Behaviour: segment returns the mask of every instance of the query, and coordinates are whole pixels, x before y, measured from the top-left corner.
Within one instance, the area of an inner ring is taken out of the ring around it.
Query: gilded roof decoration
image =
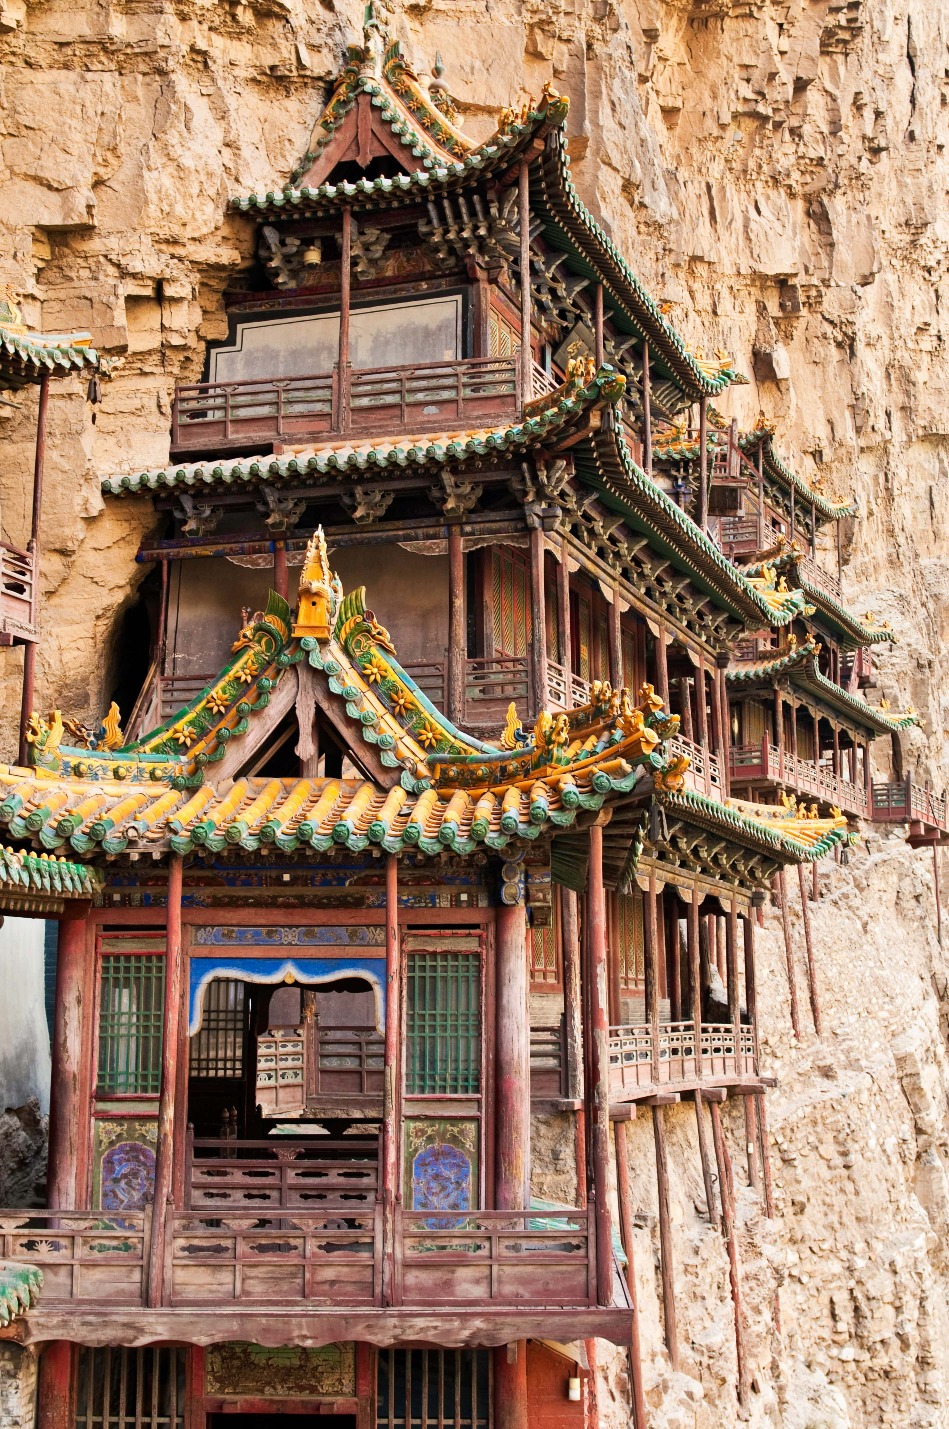
[[[804,555],[795,543],[791,543],[782,537],[777,546],[768,553],[768,558],[742,567],[751,581],[767,578],[766,573],[782,572],[781,580],[790,580],[806,594],[810,609],[801,613],[808,616],[818,614],[843,637],[845,648],[849,648],[895,641],[895,636],[888,621],[878,619],[871,611],[867,611],[862,618],[848,609],[823,585],[811,577]]]

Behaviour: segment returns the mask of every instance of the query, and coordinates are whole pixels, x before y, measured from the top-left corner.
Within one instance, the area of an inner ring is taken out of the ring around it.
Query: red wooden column
[[[707,439],[707,398],[703,395],[699,400],[699,467],[698,524],[703,532],[707,530],[708,522],[708,462]]]
[[[664,1107],[653,1103],[651,1108],[653,1124],[657,1181],[658,1215],[660,1238],[660,1268],[665,1342],[673,1370],[678,1371],[680,1361],[674,1288],[674,1265],[672,1249],[672,1232],[670,1211],[668,1166],[663,1115]]]
[[[38,1384],[37,1429],[74,1429],[72,1394],[72,1346],[69,1341],[50,1341],[42,1347],[38,1368]]]
[[[530,263],[530,212],[529,189],[529,160],[521,159],[518,177],[519,256],[521,292],[521,334],[520,367],[522,403],[529,402],[532,397],[533,355],[531,342],[532,330]]]
[[[33,569],[33,612],[34,622],[38,619],[40,563],[41,550],[40,537],[46,441],[46,429],[49,389],[49,372],[44,372],[40,378],[33,484],[31,530],[29,545]],[[31,641],[24,644],[24,655],[20,721],[19,764],[25,767],[28,761],[28,749],[25,736],[28,721],[33,709],[35,694],[35,669],[37,642]]]
[[[642,355],[642,392],[643,414],[643,465],[646,475],[652,478],[653,460],[652,425],[651,412],[651,386],[649,345],[648,340],[643,342]]]
[[[382,1278],[383,1304],[398,1304],[395,1280],[395,1210],[398,1185],[401,1133],[399,1056],[402,977],[398,919],[398,859],[394,853],[386,856],[386,991],[384,1059],[383,1174],[383,1255]]]
[[[276,539],[274,543],[274,588],[276,593],[285,599],[289,599],[289,579],[286,539]]]
[[[566,686],[566,704],[569,709],[572,704],[572,670],[570,605],[568,549],[566,537],[561,537],[560,561],[557,574],[558,627],[559,641],[558,658],[563,667]]]
[[[526,931],[526,910],[523,904],[498,907],[496,914],[496,976],[497,980],[495,1065],[496,1069],[496,1114],[495,1203],[499,1210],[524,1210],[528,1204],[527,1195],[530,1182],[529,1151],[529,994]]]
[[[809,907],[803,866],[800,862],[797,867],[805,941],[809,994],[815,1033],[819,1039],[822,1035],[822,1021],[818,993],[816,963],[815,959]]]
[[[496,1030],[495,1203],[498,1210],[524,1210],[529,1204],[529,1137],[530,1121],[529,1082],[529,994],[525,907],[521,904],[496,909]],[[494,1420],[496,1429],[528,1429],[527,1396],[527,1341],[520,1340],[494,1350]]]
[[[609,654],[610,680],[614,689],[622,688],[624,683],[620,597],[618,585],[614,585],[612,601],[609,608]]]
[[[334,420],[336,432],[346,431],[349,425],[349,369],[351,300],[352,211],[348,205],[342,209],[340,246],[341,250],[340,285],[340,320],[339,324]]]
[[[617,1197],[619,1206],[622,1244],[627,1259],[626,1280],[632,1308],[632,1321],[629,1352],[631,1399],[634,1429],[648,1429],[644,1390],[640,1336],[640,1314],[638,1305],[634,1255],[634,1238],[632,1200],[629,1173],[629,1154],[627,1140],[627,1122],[615,1122],[614,1127],[615,1150],[617,1173]]]
[[[662,701],[666,711],[669,712],[669,682],[666,643],[664,631],[660,628],[656,644],[657,693]]]
[[[539,713],[546,708],[548,683],[547,666],[545,575],[545,555],[544,532],[540,527],[530,530],[531,624],[532,681],[535,712]]]
[[[171,854],[169,858],[166,921],[166,943],[161,1082],[158,1114],[154,1196],[148,1274],[148,1305],[153,1308],[162,1304],[166,1215],[172,1201],[172,1180],[175,1152],[173,1131],[176,1096],[178,1038],[182,996],[182,938],[181,915],[183,864],[182,855]],[[182,1075],[187,1076],[187,1069],[182,1067]]]
[[[609,1197],[609,1164],[611,1145],[609,1106],[610,1096],[606,905],[603,872],[603,828],[595,824],[590,831],[590,855],[587,902],[588,1005],[589,1011],[586,1039],[590,1054],[591,1078],[587,1093],[595,1203],[597,1298],[599,1305],[609,1305],[612,1298],[612,1236]]]
[[[68,911],[60,921],[56,981],[56,1004],[53,1030],[47,1187],[47,1203],[50,1209],[78,1209],[76,1177],[79,1156],[80,1110],[80,1088],[82,1081],[82,1017],[88,904],[66,904]]]
[[[450,720],[458,726],[464,722],[465,672],[467,648],[465,610],[464,561],[460,525],[452,523],[448,529],[449,582],[447,693],[447,713]]]
[[[778,895],[780,900],[790,1003],[790,1015],[794,1036],[799,1040],[801,1033],[794,958],[790,927],[785,874],[783,868],[778,871]]]

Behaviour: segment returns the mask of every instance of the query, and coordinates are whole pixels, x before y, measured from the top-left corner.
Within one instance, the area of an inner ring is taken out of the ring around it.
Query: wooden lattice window
[[[489,317],[489,336],[490,356],[501,358],[512,357],[518,353],[521,345],[520,332],[518,328],[496,309],[492,307]]]
[[[621,632],[621,640],[623,671],[623,685],[637,696],[636,659],[636,636],[633,630],[623,628]]]
[[[493,555],[493,579],[492,602],[494,652],[496,656],[521,657],[528,655],[530,637],[530,581],[528,564],[522,553],[514,548],[495,548]]]
[[[97,1093],[156,1094],[160,1091],[164,1004],[165,963],[165,935],[161,932],[106,932],[100,936],[100,982]]]
[[[201,1026],[191,1040],[189,1071],[191,1076],[197,1078],[239,1078],[243,1076],[246,1014],[245,988],[243,982],[227,979],[214,979],[204,990]]]
[[[75,1429],[184,1429],[186,1410],[185,1349],[151,1347],[139,1348],[81,1348],[78,1367]]]
[[[450,951],[409,951],[407,958],[407,1031],[406,1092],[415,1095],[477,1094],[481,1088],[481,951]]]
[[[641,990],[645,983],[643,901],[641,895],[634,893],[627,895],[621,894],[617,895],[617,918],[619,983],[621,991]]]
[[[528,944],[530,983],[533,991],[556,991],[562,989],[562,968],[559,940],[554,920],[546,927],[533,926],[528,931]]]
[[[418,1349],[380,1349],[377,1372],[377,1429],[468,1429],[489,1429],[491,1421],[491,1351],[483,1349]]]

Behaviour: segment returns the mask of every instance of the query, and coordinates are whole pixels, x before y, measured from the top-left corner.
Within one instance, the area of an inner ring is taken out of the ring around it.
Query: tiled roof
[[[726,678],[731,685],[738,686],[765,683],[787,676],[791,684],[812,694],[819,702],[868,730],[882,734],[902,731],[919,723],[919,715],[914,711],[892,714],[884,707],[872,706],[858,694],[846,691],[823,675],[816,660],[820,644],[811,636],[806,641],[767,660],[734,663],[727,669]]]
[[[18,333],[0,325],[0,387],[19,387],[38,382],[44,373],[62,377],[73,372],[107,370],[108,365],[93,348],[87,345],[88,335],[80,334],[48,338],[32,333]]]
[[[98,888],[99,882],[95,872],[83,864],[42,853],[11,849],[0,844],[0,910],[7,912],[52,910],[68,899],[91,898]]]
[[[801,818],[796,808],[755,803],[730,798],[723,803],[684,787],[675,791],[658,793],[657,798],[671,810],[692,821],[699,820],[710,828],[726,835],[731,834],[778,857],[782,861],[799,863],[816,861],[835,846],[843,846],[850,842],[851,834],[844,814],[835,814],[827,818]]]
[[[851,611],[822,585],[810,578],[797,547],[783,543],[783,550],[765,560],[741,567],[745,573],[754,580],[767,571],[786,571],[788,582],[803,591],[809,604],[814,608],[811,613],[817,613],[836,631],[842,636],[845,648],[893,642],[896,638],[888,623],[877,621],[869,611],[862,619]]]
[[[201,491],[214,487],[229,489],[251,488],[263,483],[299,483],[343,472],[362,473],[410,466],[439,465],[525,449],[569,425],[598,403],[618,401],[622,395],[624,379],[608,366],[586,380],[570,378],[558,388],[527,405],[522,421],[466,431],[440,431],[426,434],[330,441],[286,448],[281,455],[263,455],[191,463],[102,479],[102,493],[115,496],[174,488]]]

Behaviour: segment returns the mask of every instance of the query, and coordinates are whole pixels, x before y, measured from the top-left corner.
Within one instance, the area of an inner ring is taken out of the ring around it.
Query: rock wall
[[[722,405],[745,423],[764,411],[798,468],[839,497],[857,491],[863,517],[846,530],[846,597],[892,620],[901,643],[881,660],[880,694],[912,699],[925,721],[906,742],[907,763],[942,786],[949,687],[949,405],[947,236],[949,10],[923,0],[537,0],[415,0],[391,20],[421,64],[440,50],[470,131],[488,133],[497,109],[538,91],[548,77],[570,97],[574,175],[584,196],[693,344],[734,351],[751,379]],[[76,379],[57,385],[51,405],[39,699],[90,717],[112,690],[120,617],[144,573],[134,554],[153,517],[147,502],[102,503],[97,477],[166,458],[173,382],[200,376],[204,340],[222,334],[220,290],[252,251],[250,227],[226,214],[228,196],[281,181],[303,150],[343,44],[362,24],[362,3],[306,0],[137,0],[0,0],[0,277],[24,295],[27,318],[47,331],[85,327],[124,365],[94,412]],[[796,1044],[789,1029],[783,937],[772,909],[761,942],[764,1060],[781,1084],[768,1098],[777,1217],[769,1222],[742,1178],[744,1132],[733,1102],[724,1111],[738,1178],[739,1243],[754,1423],[796,1429],[948,1424],[947,969],[935,937],[931,855],[873,834],[845,868],[827,865],[813,916],[824,1039],[809,1031],[799,903],[793,881],[789,902],[805,1033]],[[647,1392],[657,1429],[737,1423],[734,1328],[722,1240],[705,1219],[692,1110],[684,1105],[667,1113],[682,1367],[673,1375],[662,1347],[651,1130],[644,1116],[629,1128]],[[0,403],[0,522],[4,539],[22,541],[27,531],[35,394]],[[605,1423],[629,1421],[624,1357],[603,1351],[598,1397]],[[18,655],[6,651],[0,736],[13,749]],[[564,1179],[563,1157],[549,1165],[551,1188]]]

